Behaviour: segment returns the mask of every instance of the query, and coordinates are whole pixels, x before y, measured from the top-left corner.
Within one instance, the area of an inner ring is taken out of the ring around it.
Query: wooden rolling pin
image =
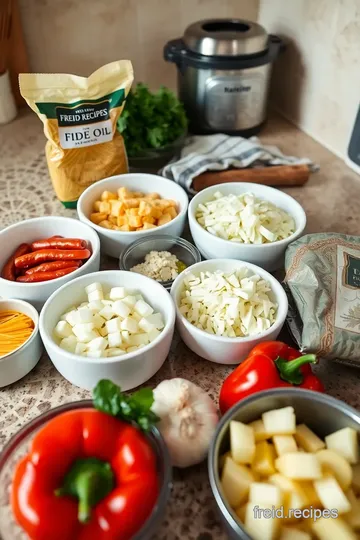
[[[197,192],[214,185],[230,182],[245,182],[254,183],[271,186],[300,186],[305,184],[309,178],[310,174],[310,168],[306,165],[283,165],[279,166],[270,166],[261,168],[239,169],[234,169],[222,171],[211,171],[203,173],[193,179],[192,187]]]

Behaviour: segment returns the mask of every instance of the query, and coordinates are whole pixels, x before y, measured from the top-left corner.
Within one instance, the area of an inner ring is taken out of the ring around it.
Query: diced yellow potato
[[[269,411],[262,414],[262,419],[264,423],[265,431],[271,435],[279,435],[294,434],[296,430],[296,420],[294,411],[293,407],[285,407],[283,408]]]
[[[164,225],[172,220],[171,216],[167,213],[164,213],[159,219],[157,225],[160,226]]]
[[[155,224],[155,218],[154,218],[150,216],[142,216],[142,222],[145,223]]]
[[[145,194],[145,199],[150,199],[154,200],[156,199],[160,199],[160,195],[157,193],[147,193],[149,194]]]
[[[249,496],[249,502],[256,504],[268,506],[268,507],[275,506],[275,508],[279,508],[283,502],[283,495],[281,489],[276,485],[263,482],[254,482],[250,485]]]
[[[252,462],[255,454],[255,441],[253,428],[241,422],[231,421],[230,424],[230,446],[232,459],[237,463],[242,463],[246,464]]]
[[[124,212],[128,215],[137,216],[139,216],[139,208],[129,208],[131,209],[128,209]]]
[[[308,452],[316,452],[321,449],[325,448],[325,442],[322,440],[311,430],[304,424],[299,424],[301,425],[296,426],[296,431],[294,436],[297,443],[303,449]]]
[[[357,540],[357,535],[345,521],[341,518],[329,518],[323,517],[313,522],[312,526],[312,530],[316,535],[319,540]]]
[[[110,205],[111,204],[107,201],[102,201],[100,205],[100,212],[105,213],[108,215],[109,215],[111,210]]]
[[[328,478],[323,478],[314,482],[314,487],[323,507],[329,509],[337,509],[339,514],[351,511],[351,505],[349,501],[342,490],[336,479],[331,477],[326,477]]]
[[[93,203],[93,209],[95,212],[99,212],[100,210],[101,201],[98,200]]]
[[[253,428],[255,436],[255,442],[258,442],[263,441],[271,437],[270,436],[270,435],[266,433],[264,425],[262,419],[259,419],[247,424]]]
[[[104,220],[99,223],[98,224],[98,225],[107,229],[113,229],[113,225],[110,221],[106,220]]]
[[[228,451],[227,452],[220,456],[219,459],[219,470],[222,470],[223,468],[227,457],[231,457],[231,453],[232,452]]]
[[[299,480],[312,480],[321,478],[322,474],[320,463],[315,454],[294,452],[294,453],[283,454],[283,455],[276,459],[275,464],[276,469],[280,471],[280,473],[289,478]]]
[[[166,211],[166,213],[170,215],[173,220],[178,214],[175,208],[176,207],[169,207]]]
[[[143,223],[142,224],[142,219],[140,216],[130,215],[128,219],[129,225],[136,228],[138,227],[142,227]]]
[[[274,463],[275,461],[276,453],[273,445],[265,441],[263,441],[256,444],[254,458],[252,464],[252,468],[254,472],[262,476],[268,476],[276,472]]]
[[[125,224],[121,226],[120,225],[119,230],[120,230],[124,232],[130,232],[132,230],[130,226],[127,224]]]
[[[113,225],[117,225],[117,217],[110,215],[108,217],[108,221],[112,223]]]
[[[125,208],[128,209],[135,208],[139,207],[141,201],[139,199],[135,198],[128,198],[123,201],[123,203]]]
[[[120,187],[118,190],[118,196],[120,200],[124,201],[124,200],[132,197],[132,195],[130,191],[125,187]]]
[[[327,448],[335,451],[344,457],[350,463],[355,465],[358,461],[358,456],[359,452],[358,447],[358,438],[356,430],[350,427],[346,427],[331,434],[326,437],[325,436],[325,440]]]
[[[346,521],[353,529],[360,530],[360,502],[358,498],[357,500],[354,490],[350,489],[346,492],[346,496],[350,503],[351,507],[350,512],[346,513],[342,516]]]
[[[144,197],[144,193],[142,192],[138,192],[134,191],[136,192],[131,192],[131,196],[134,198],[142,198]]]
[[[246,530],[253,540],[275,540],[278,536],[281,521],[278,519],[271,519],[271,510],[265,506],[249,503],[246,508],[245,525]],[[267,510],[268,514],[265,514]]]
[[[162,214],[162,210],[155,207],[151,207],[150,216],[151,216],[157,219],[161,218]]]
[[[107,215],[106,213],[96,212],[97,213],[93,213],[90,215],[90,219],[93,223],[98,224],[103,221],[107,219]]]
[[[112,200],[117,199],[117,195],[115,193],[108,191],[104,191],[101,196],[101,200],[104,201]]]
[[[282,527],[281,530],[279,540],[311,540],[311,536],[309,533],[294,527]]]
[[[323,449],[316,453],[316,455],[320,462],[322,467],[323,472],[331,472],[336,479],[343,490],[346,491],[350,487],[352,480],[352,469],[348,461],[342,456],[336,452],[332,450],[327,449]]]
[[[239,506],[245,502],[247,498],[250,486],[254,479],[250,469],[243,465],[237,464],[228,456],[225,461],[224,467],[222,472],[221,481],[222,488],[226,499],[230,505],[235,508]]]
[[[122,216],[118,216],[117,221],[117,226],[120,227],[126,225],[128,225],[128,219],[126,215],[120,215]]]
[[[294,437],[291,435],[275,435],[274,437],[273,435],[273,440],[274,446],[278,456],[279,456],[286,453],[292,452],[296,452],[297,450],[297,446]]]
[[[309,481],[302,481],[300,482],[299,483],[303,494],[304,494],[306,501],[306,507],[312,506],[315,507],[319,507],[321,506],[321,502],[316,491],[314,487],[313,482]]]
[[[111,200],[109,201],[110,207],[110,214],[115,217],[119,216],[124,214],[124,205],[122,201],[116,200]]]
[[[352,467],[352,486],[355,492],[355,493],[360,494],[360,463]]]
[[[289,494],[288,495],[285,506],[289,509],[300,509],[305,508],[308,504],[308,500],[302,488],[300,483],[292,480],[278,473],[276,473],[268,478],[269,482],[279,487],[283,493]]]
[[[152,209],[152,207],[150,203],[143,200],[141,200],[139,206],[139,215],[142,216],[150,216]]]
[[[154,225],[150,223],[145,222],[143,225],[143,230],[147,230],[157,228],[156,225]]]
[[[153,205],[162,210],[164,210],[170,207],[176,207],[176,202],[172,200],[168,199],[156,199],[158,200],[153,200]]]
[[[235,511],[236,514],[242,523],[244,524],[245,520],[248,503],[246,503],[241,506],[238,507]]]

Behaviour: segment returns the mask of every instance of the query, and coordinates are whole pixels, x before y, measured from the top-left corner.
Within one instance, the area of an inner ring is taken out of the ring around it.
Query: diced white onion
[[[213,200],[198,205],[196,212],[196,218],[200,225],[210,233],[221,238],[235,242],[250,244],[259,244],[275,242],[287,238],[295,232],[295,220],[286,212],[268,201],[257,199],[251,192],[239,195],[230,194],[225,196],[220,192],[215,192]]]
[[[266,281],[256,274],[252,274],[248,268],[244,267],[231,273],[226,273],[219,271],[202,273],[198,276],[189,273],[184,279],[184,287],[180,296],[179,310],[191,324],[204,331],[221,336],[234,337],[244,337],[261,333],[271,327],[276,320],[277,306],[271,299],[271,287]]]

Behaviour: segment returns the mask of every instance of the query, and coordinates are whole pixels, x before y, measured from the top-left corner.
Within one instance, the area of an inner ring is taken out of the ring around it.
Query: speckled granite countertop
[[[286,190],[301,203],[307,213],[308,223],[307,232],[330,231],[353,234],[359,234],[359,213],[360,179],[339,159],[309,137],[281,118],[274,116],[260,137],[263,142],[278,145],[285,153],[308,157],[320,164],[321,170],[313,176],[305,187],[291,188]],[[45,138],[38,117],[26,112],[9,125],[0,128],[0,229],[26,218],[48,215],[75,216],[75,212],[67,210],[56,199],[49,178],[44,155]],[[21,427],[29,420],[52,407],[71,401],[89,397],[89,393],[72,386],[56,371],[45,353],[36,368],[26,377],[17,383],[0,390],[0,448]],[[206,464],[183,471],[175,471],[174,490],[162,528],[156,536],[157,540],[224,540],[225,535],[219,523],[208,481]],[[165,378],[183,377],[198,383],[216,400],[221,382],[232,369],[202,360],[186,348],[176,334],[168,360],[149,383],[152,387]],[[340,398],[355,407],[360,408],[360,371],[327,362],[317,367],[317,372],[323,379],[330,394]],[[116,268],[116,261],[103,258],[102,268]]]

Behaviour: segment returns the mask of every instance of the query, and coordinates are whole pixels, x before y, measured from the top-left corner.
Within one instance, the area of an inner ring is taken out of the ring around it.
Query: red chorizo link
[[[35,273],[42,272],[46,272],[58,270],[75,266],[80,267],[83,261],[76,261],[68,260],[70,261],[63,260],[65,261],[58,261],[43,263],[37,266],[30,268],[25,271],[25,275],[31,275]]]
[[[31,283],[47,281],[55,279],[66,275],[75,271],[79,266],[73,266],[69,268],[65,268],[53,271],[43,272],[36,272],[30,275],[26,275],[20,276],[15,280],[19,282]]]
[[[15,268],[26,269],[48,261],[73,260],[79,260],[88,259],[91,254],[90,250],[86,249],[82,250],[67,250],[47,249],[39,250],[22,256],[15,259]]]
[[[15,259],[24,255],[31,251],[31,247],[29,244],[23,243],[16,249],[7,261],[4,266],[1,273],[1,277],[8,280],[12,281],[16,281],[16,276]]]
[[[87,247],[87,243],[85,240],[74,238],[70,238],[52,237],[45,239],[39,240],[32,243],[31,247],[33,251],[37,250],[48,249],[67,249],[71,250],[86,249]]]

